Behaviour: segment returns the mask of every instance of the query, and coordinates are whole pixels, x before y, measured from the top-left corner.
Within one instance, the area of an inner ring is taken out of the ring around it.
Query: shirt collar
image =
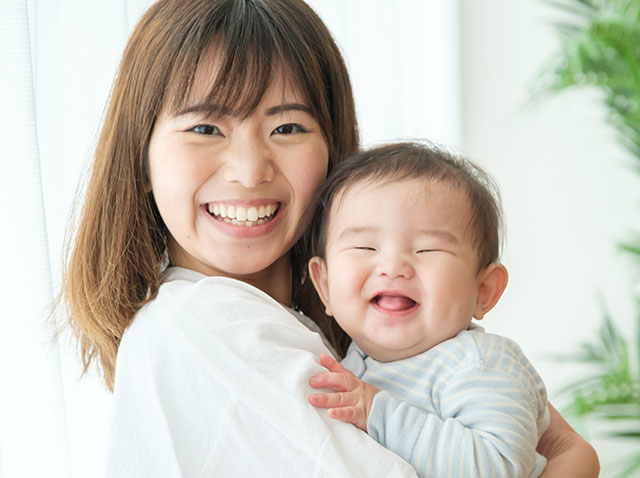
[[[356,377],[361,378],[366,370],[365,360],[367,356],[353,341],[348,348],[347,353],[345,357],[342,361],[342,365],[346,368],[350,370]]]

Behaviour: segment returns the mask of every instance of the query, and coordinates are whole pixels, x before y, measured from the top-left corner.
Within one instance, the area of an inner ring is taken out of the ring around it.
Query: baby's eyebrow
[[[343,239],[347,237],[369,233],[375,233],[377,230],[377,228],[372,226],[349,226],[340,233],[338,237],[339,240]]]
[[[458,238],[450,232],[442,230],[424,229],[417,230],[415,235],[418,237],[434,237],[455,244],[459,243]],[[371,226],[349,226],[342,231],[338,237],[338,239],[343,239],[347,237],[369,233],[374,233],[378,231],[378,228]]]
[[[457,244],[459,241],[457,237],[451,233],[447,231],[442,230],[424,229],[416,231],[416,235],[423,237],[425,236],[430,237],[435,237],[446,241],[455,244]]]

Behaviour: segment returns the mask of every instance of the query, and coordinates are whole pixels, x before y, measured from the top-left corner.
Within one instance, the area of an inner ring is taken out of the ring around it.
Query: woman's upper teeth
[[[220,203],[209,203],[207,206],[209,213],[213,214],[222,218],[227,218],[239,221],[256,221],[272,215],[278,209],[278,203],[273,203],[264,205],[247,207]]]

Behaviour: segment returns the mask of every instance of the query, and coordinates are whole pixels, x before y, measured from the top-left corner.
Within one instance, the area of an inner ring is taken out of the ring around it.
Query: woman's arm
[[[548,464],[540,478],[581,478],[598,477],[600,468],[598,457],[593,447],[577,433],[570,426],[550,403],[549,406],[550,424],[538,443],[537,451],[548,459]]]
[[[312,390],[307,384],[308,377],[323,370],[316,357],[328,352],[318,335],[309,331],[275,301],[247,284],[219,277],[209,277],[194,283],[186,280],[172,280],[162,285],[155,299],[141,310],[123,338],[118,354],[114,392],[114,413],[107,470],[108,477],[135,476],[173,477],[180,476],[252,476],[258,473],[282,476],[305,476],[313,469],[318,476],[386,476],[416,478],[415,472],[408,464],[352,426],[334,420],[310,406],[306,397]]]

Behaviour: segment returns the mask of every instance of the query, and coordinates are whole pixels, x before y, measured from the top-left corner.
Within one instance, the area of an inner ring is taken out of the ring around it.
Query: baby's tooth
[[[250,221],[257,221],[257,220],[259,216],[258,211],[256,207],[250,207],[247,212],[247,220]]]
[[[247,210],[245,207],[239,206],[236,209],[236,219],[241,222],[247,220]]]

